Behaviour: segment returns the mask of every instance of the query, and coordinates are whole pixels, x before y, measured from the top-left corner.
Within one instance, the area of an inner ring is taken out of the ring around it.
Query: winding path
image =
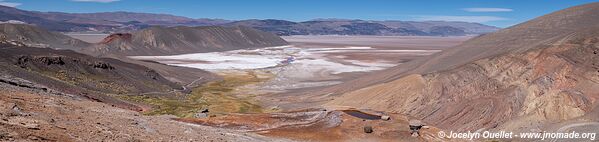
[[[183,85],[182,88],[184,89],[173,89],[172,91],[166,92],[150,92],[140,93],[140,95],[153,94],[161,94],[165,93],[164,94],[168,93],[181,92],[185,91],[189,89],[188,87],[203,79],[203,77],[199,77],[201,78],[197,79],[186,85]]]

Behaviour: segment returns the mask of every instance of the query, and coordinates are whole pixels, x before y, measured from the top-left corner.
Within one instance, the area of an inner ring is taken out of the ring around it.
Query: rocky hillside
[[[41,89],[33,89],[0,81],[0,141],[59,141],[63,142],[78,141],[195,141],[200,142],[223,141],[288,141],[281,139],[274,139],[249,133],[198,125],[190,125],[175,121],[169,116],[145,116],[139,112],[121,109],[104,103],[96,102],[70,95],[49,93]]]
[[[47,48],[66,49],[70,49],[77,50],[84,47],[90,46],[90,44],[80,40],[72,38],[68,36],[60,34],[61,33],[50,32],[44,29],[39,28],[31,25],[23,24],[0,24],[0,41],[7,41],[18,42],[30,47]]]
[[[226,25],[239,25],[252,27],[281,35],[390,35],[413,36],[459,36],[471,34],[481,34],[493,32],[500,28],[475,23],[459,22],[433,21],[416,22],[414,21],[376,21],[354,20],[332,19],[324,19],[301,22],[294,22],[282,20],[268,19],[266,20],[247,20],[237,21],[225,24]]]
[[[417,60],[336,86],[324,90],[319,94],[340,94],[327,105],[333,107],[346,106],[402,113],[421,119],[430,124],[441,128],[455,130],[471,130],[488,129],[529,131],[533,129],[547,130],[551,124],[569,121],[598,121],[596,117],[599,112],[597,101],[599,96],[599,30],[599,2],[565,9],[494,33],[474,38],[456,47],[446,50],[423,59]]]
[[[18,47],[12,45],[2,44],[0,48],[0,74],[4,78],[0,81],[21,86],[42,86],[44,87],[32,87],[44,90],[54,90],[68,94],[83,96],[94,100],[124,107],[134,107],[132,109],[140,109],[107,95],[108,94],[117,94],[121,95],[136,94],[152,92],[169,92],[177,89],[181,89],[181,86],[171,82],[163,77],[155,71],[143,66],[124,62],[115,59],[105,58],[97,58],[82,54],[69,50],[55,50],[47,48]],[[25,80],[26,84],[34,84],[32,85],[24,85],[20,79]]]
[[[219,51],[277,46],[287,45],[288,43],[281,38],[273,34],[242,26],[230,27],[209,26],[205,27],[189,27],[180,26],[171,28],[159,27],[153,27],[131,33],[114,34],[109,36],[100,43],[92,48],[86,49],[85,53],[96,54],[112,54],[135,55],[165,55],[191,53]]]

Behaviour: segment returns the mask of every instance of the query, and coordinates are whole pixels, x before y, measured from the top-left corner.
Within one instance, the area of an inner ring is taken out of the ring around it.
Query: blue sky
[[[411,0],[292,0],[186,0],[0,0],[0,5],[8,5],[27,10],[69,12],[80,13],[122,11],[156,13],[163,13],[196,18],[216,18],[233,20],[248,19],[279,19],[295,21],[302,21],[319,18],[331,18],[377,20],[408,20],[412,21],[433,20],[446,20],[476,22],[501,27],[506,27],[561,9],[581,4],[593,2],[598,0],[560,0],[556,1],[542,0],[499,0],[495,1],[485,0],[439,0],[433,1]]]

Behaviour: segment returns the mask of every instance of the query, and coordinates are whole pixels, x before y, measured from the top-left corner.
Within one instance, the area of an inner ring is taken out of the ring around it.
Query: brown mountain
[[[599,112],[597,100],[599,96],[599,28],[599,3],[591,3],[558,11],[500,31],[474,38],[460,45],[425,58],[409,62],[405,64],[329,88],[314,94],[341,94],[326,105],[333,107],[345,106],[395,112],[409,115],[441,128],[455,130],[470,130],[489,129],[529,131],[532,129],[551,130],[570,123],[577,122],[597,121]]]
[[[176,27],[153,27],[131,33],[114,34],[109,36],[101,43],[91,48],[85,50],[86,53],[103,55],[108,54],[135,55],[164,55],[190,53],[221,51],[250,48],[254,48],[287,45],[288,43],[281,38],[273,34],[242,26],[230,27],[209,26],[205,27],[189,27],[180,26]]]
[[[75,50],[92,45],[85,42],[62,34],[48,31],[31,25],[21,24],[0,24],[0,41],[14,41],[19,42],[31,47],[51,48],[62,49],[71,49]]]

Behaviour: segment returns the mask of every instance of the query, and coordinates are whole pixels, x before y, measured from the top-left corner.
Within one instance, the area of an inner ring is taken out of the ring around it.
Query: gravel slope
[[[57,95],[48,93],[33,89],[28,89],[0,83],[0,141],[287,141],[285,140],[273,139],[253,134],[204,126],[188,124],[171,120],[172,116],[144,116],[135,111],[131,111],[118,108],[102,103],[85,100],[67,95]]]

